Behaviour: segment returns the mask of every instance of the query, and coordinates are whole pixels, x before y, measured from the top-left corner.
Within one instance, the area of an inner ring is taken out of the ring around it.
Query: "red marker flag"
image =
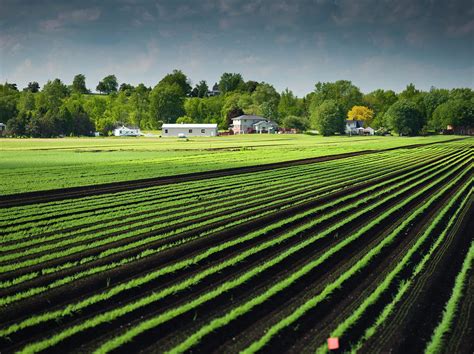
[[[328,345],[328,349],[331,350],[335,350],[339,348],[339,341],[337,337],[329,337],[327,341]]]

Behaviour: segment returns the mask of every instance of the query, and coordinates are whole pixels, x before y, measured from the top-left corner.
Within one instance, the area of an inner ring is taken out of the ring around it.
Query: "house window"
[[[201,129],[201,133],[205,134],[203,133],[205,133],[205,129]]]
[[[189,129],[189,133],[192,133],[194,131],[191,129]]]
[[[165,133],[167,134],[168,133],[168,129],[165,129]]]

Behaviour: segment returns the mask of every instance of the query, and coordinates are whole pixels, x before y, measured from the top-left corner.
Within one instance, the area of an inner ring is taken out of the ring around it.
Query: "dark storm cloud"
[[[271,82],[281,90],[288,86],[300,95],[312,90],[315,82],[345,78],[353,81],[366,91],[379,87],[401,90],[410,81],[425,89],[432,85],[440,87],[473,86],[473,70],[474,6],[472,1],[387,1],[315,0],[297,1],[267,0],[245,1],[240,0],[164,1],[121,0],[117,1],[19,1],[3,0],[0,5],[0,79],[18,82],[21,87],[31,80],[42,81],[58,76],[68,83],[79,71],[87,75],[89,86],[94,87],[99,79],[109,73],[115,73],[121,81],[152,85],[173,68],[182,68],[195,82],[202,79],[215,82],[223,71],[242,72],[246,78]]]

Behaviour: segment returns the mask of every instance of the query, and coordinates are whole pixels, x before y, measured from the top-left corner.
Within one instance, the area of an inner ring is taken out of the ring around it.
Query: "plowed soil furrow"
[[[385,326],[381,327],[370,341],[360,350],[389,351],[402,352],[408,350],[419,352],[423,351],[441,317],[443,309],[452,292],[455,278],[461,268],[462,262],[469,248],[472,238],[472,234],[470,230],[474,230],[474,204],[471,200],[471,205],[467,209],[459,223],[447,239],[443,246],[430,261],[425,269],[414,282],[415,286],[409,290],[409,294],[397,307],[389,321],[385,322]],[[374,347],[374,343],[379,344]]]

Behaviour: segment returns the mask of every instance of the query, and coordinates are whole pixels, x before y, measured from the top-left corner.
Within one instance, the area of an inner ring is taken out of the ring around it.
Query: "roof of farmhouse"
[[[268,119],[261,116],[253,115],[242,115],[237,117],[231,118],[234,120],[239,120],[237,119],[244,120],[266,120]]]
[[[208,128],[209,129],[217,129],[217,124],[163,124],[162,127],[162,129],[174,128],[181,128],[190,129],[194,128],[199,129],[199,128],[204,129]]]

